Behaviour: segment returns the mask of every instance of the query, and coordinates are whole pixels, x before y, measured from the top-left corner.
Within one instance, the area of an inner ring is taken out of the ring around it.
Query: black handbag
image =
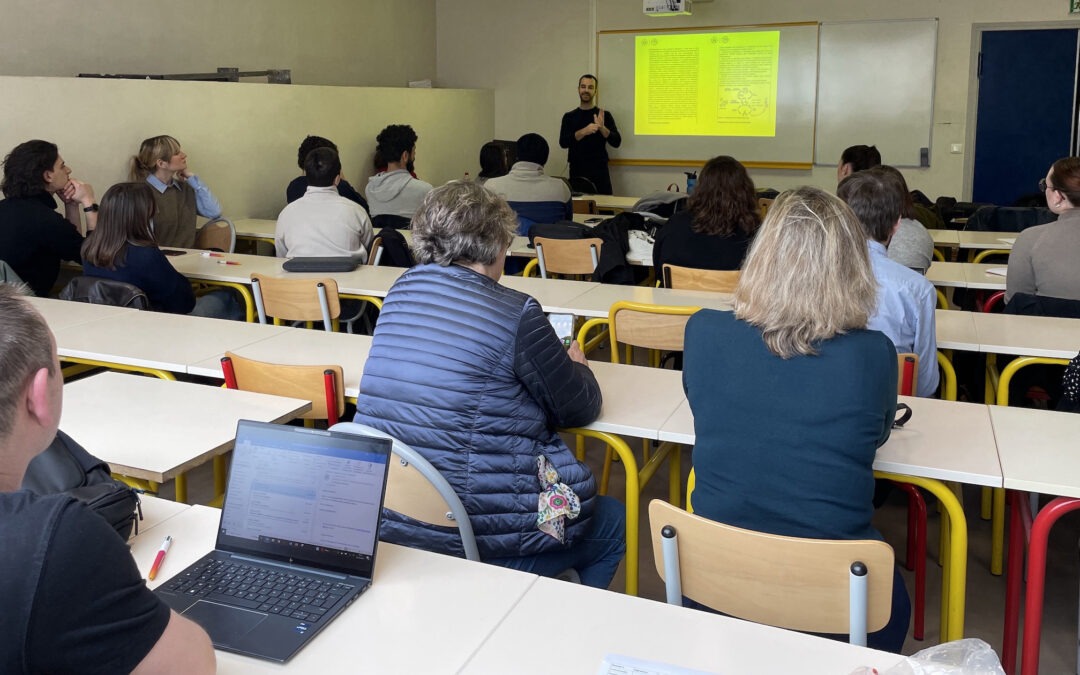
[[[30,462],[22,483],[22,488],[41,495],[66,493],[84,503],[106,520],[126,542],[134,527],[137,535],[137,520],[142,518],[138,494],[135,490],[112,477],[108,464],[92,455],[63,431],[58,431],[56,437],[50,445]]]

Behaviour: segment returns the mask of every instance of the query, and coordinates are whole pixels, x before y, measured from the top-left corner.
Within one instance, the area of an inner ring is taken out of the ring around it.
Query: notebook
[[[377,550],[378,532],[392,442],[387,439],[240,420],[215,550],[157,588],[154,592],[173,609],[205,628],[216,648],[280,662],[287,661],[370,586]]]

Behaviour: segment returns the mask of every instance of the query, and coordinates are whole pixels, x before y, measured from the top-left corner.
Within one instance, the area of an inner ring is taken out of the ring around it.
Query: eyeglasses
[[[1044,192],[1048,189],[1054,190],[1058,189],[1047,183],[1046,178],[1040,179],[1038,185],[1039,191]]]

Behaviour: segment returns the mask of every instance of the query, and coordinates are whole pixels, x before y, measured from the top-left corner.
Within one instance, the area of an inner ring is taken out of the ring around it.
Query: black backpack
[[[136,513],[141,520],[141,511],[137,491],[112,478],[108,465],[91,454],[64,432],[58,431],[56,437],[50,445],[30,462],[21,487],[40,495],[65,493],[81,501],[105,519],[126,542],[134,527],[137,534]]]

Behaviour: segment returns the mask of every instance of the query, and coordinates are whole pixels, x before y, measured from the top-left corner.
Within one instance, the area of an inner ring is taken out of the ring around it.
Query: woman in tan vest
[[[153,189],[156,206],[153,229],[154,236],[159,245],[166,247],[193,248],[195,240],[197,215],[212,219],[222,216],[221,206],[210,190],[187,166],[187,156],[182,150],[179,142],[171,136],[163,135],[146,139],[142,142],[139,153],[131,158],[130,181],[146,181]]]

